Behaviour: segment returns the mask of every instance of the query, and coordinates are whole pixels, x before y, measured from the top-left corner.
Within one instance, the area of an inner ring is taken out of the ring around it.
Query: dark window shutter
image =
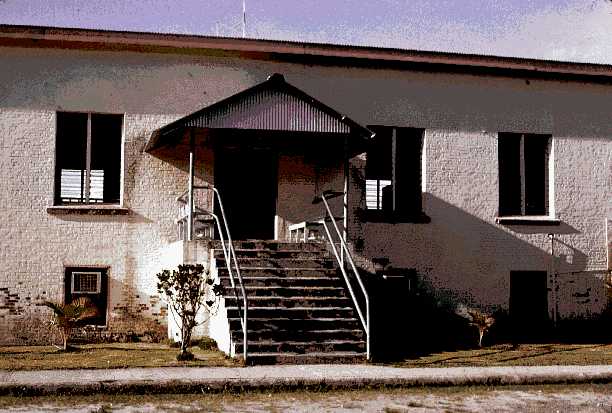
[[[91,199],[93,201],[108,203],[118,203],[120,199],[121,143],[122,129],[122,115],[97,114],[92,114],[91,141],[91,169],[92,173],[91,186],[91,194],[102,193],[102,199]]]
[[[524,140],[525,168],[525,215],[547,215],[546,196],[547,198],[546,182],[547,156],[549,141],[549,137],[540,135],[525,135]]]
[[[422,142],[423,131],[418,129],[406,128],[398,128],[396,134],[395,191],[395,200],[396,212],[400,215],[406,215],[413,216],[421,213],[422,205],[421,164]]]
[[[57,205],[63,202],[82,202],[84,198],[84,188],[86,164],[87,122],[87,114],[80,113],[58,112],[56,120],[56,168],[55,191],[55,201]]]
[[[391,157],[392,134],[393,128],[387,127],[373,126],[369,128],[376,133],[376,135],[369,145],[367,153],[366,170],[366,179],[389,180],[391,179],[392,170]]]
[[[512,133],[499,133],[498,146],[499,182],[499,216],[521,215],[521,194],[520,155],[520,145],[521,135]]]

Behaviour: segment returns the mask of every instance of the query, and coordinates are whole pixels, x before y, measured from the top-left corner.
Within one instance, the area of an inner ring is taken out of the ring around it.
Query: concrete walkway
[[[220,367],[200,368],[183,368],[179,367],[79,370],[17,371],[0,370],[0,395],[90,394],[95,393],[127,394],[174,393],[194,393],[227,391],[236,392],[250,390],[270,391],[304,389],[316,390],[397,387],[475,385],[507,385],[585,383],[612,383],[612,365],[588,366],[479,367],[451,368],[400,368],[371,365],[278,365],[237,368]]]

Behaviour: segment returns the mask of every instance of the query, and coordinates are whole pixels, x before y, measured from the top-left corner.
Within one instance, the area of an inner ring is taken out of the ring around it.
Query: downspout
[[[549,232],[548,237],[550,241],[550,268],[552,287],[553,311],[553,325],[555,329],[557,326],[558,300],[557,287],[557,275],[555,271],[555,266],[554,261],[555,257],[554,242],[554,234],[550,233]]]

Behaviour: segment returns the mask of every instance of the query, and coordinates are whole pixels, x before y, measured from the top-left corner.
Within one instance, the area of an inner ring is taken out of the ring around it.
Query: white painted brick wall
[[[549,242],[545,233],[558,231],[558,263],[565,272],[578,271],[562,280],[560,312],[565,315],[599,313],[605,304],[600,276],[588,271],[606,269],[606,233],[604,221],[610,210],[610,176],[612,88],[608,85],[532,79],[529,85],[522,79],[390,70],[308,65],[188,55],[2,48],[0,52],[0,235],[0,338],[8,337],[11,320],[8,307],[22,309],[41,298],[61,300],[65,265],[101,265],[110,267],[110,310],[127,303],[148,305],[155,292],[154,270],[159,266],[158,250],[175,239],[175,197],[187,187],[186,160],[170,161],[141,152],[151,131],[177,118],[262,81],[273,72],[283,73],[288,81],[362,124],[376,124],[425,128],[426,172],[425,212],[433,219],[430,224],[361,224],[352,216],[352,234],[363,239],[365,257],[388,256],[395,267],[415,267],[431,285],[465,301],[487,307],[508,307],[509,270],[548,269]],[[55,112],[61,110],[124,113],[123,204],[132,212],[126,216],[50,215],[45,208],[53,204]],[[556,228],[509,228],[496,224],[498,189],[496,132],[509,131],[553,134],[555,149],[555,207],[563,226]],[[283,192],[278,210],[299,211],[294,199]],[[210,164],[200,178],[212,181]],[[351,205],[359,204],[359,194],[352,193]],[[589,302],[575,296],[589,291]]]

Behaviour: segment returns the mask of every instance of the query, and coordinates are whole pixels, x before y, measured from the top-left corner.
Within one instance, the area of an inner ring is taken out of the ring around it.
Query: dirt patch
[[[465,387],[438,389],[336,392],[322,393],[297,392],[272,394],[254,393],[239,395],[222,394],[199,396],[195,395],[123,396],[97,396],[86,398],[59,397],[51,398],[0,398],[0,410],[15,412],[54,412],[59,410],[69,412],[183,412],[187,411],[226,412],[333,412],[436,412],[441,411],[474,412],[554,411],[573,412],[610,412],[612,408],[612,385],[583,385],[579,386],[552,386],[505,388],[475,388]]]

